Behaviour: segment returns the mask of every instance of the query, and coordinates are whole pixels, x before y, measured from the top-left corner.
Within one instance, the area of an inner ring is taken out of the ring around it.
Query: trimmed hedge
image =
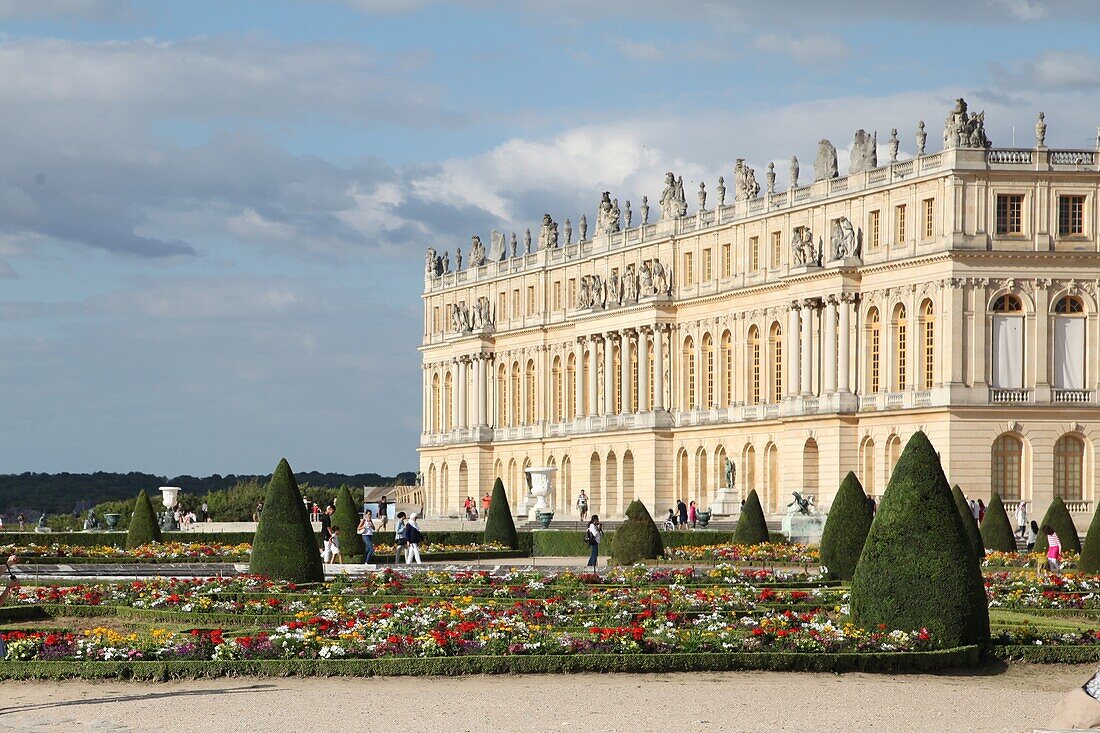
[[[991,652],[996,658],[1007,661],[1025,661],[1033,663],[1062,664],[1094,664],[1100,661],[1100,647],[1094,645],[1086,646],[1035,645],[1037,644],[1017,645],[994,645]]]
[[[985,557],[985,549],[982,536],[979,531],[978,524],[960,487],[956,483],[951,490],[956,508],[960,516],[968,540],[976,556],[980,559]]]
[[[852,579],[872,522],[872,517],[866,493],[854,472],[848,472],[842,483],[830,508],[820,542],[821,564],[828,568],[830,577],[848,581]]]
[[[1092,519],[1087,532],[1085,541],[1078,562],[1078,567],[1082,572],[1095,573],[1100,572],[1100,505],[1099,503]]]
[[[743,508],[738,518],[734,533],[734,540],[735,544],[752,545],[769,542],[769,534],[763,511],[756,490],[751,490],[748,495]]]
[[[143,488],[137,497],[133,516],[130,522],[126,537],[126,548],[132,548],[162,540],[159,522],[148,495]]]
[[[996,551],[1013,552],[1017,551],[1016,537],[1001,498],[998,493],[994,492],[980,527],[981,534],[985,548]]]
[[[1055,497],[1039,525],[1040,529],[1035,545],[1034,552],[1045,555],[1047,548],[1046,536],[1042,530],[1043,525],[1051,525],[1059,537],[1063,552],[1071,551],[1080,553],[1082,548],[1079,537],[1072,519],[1064,502],[1061,497]]]
[[[717,654],[702,653],[534,655],[321,660],[288,659],[280,660],[136,662],[13,661],[0,665],[0,679],[107,679],[145,681],[159,681],[237,676],[274,677],[299,676],[451,676],[473,674],[517,674],[710,671],[758,670],[767,671],[858,672],[925,672],[976,667],[980,661],[980,650],[976,645],[927,652],[849,653],[748,652]]]
[[[870,530],[852,582],[851,611],[852,621],[862,628],[916,629],[928,628],[935,639],[947,645],[986,644],[990,637],[989,613],[980,564],[967,537],[938,456],[926,435],[919,430],[911,437],[896,466]]]
[[[265,575],[274,579],[298,582],[319,582],[325,579],[322,561],[302,498],[289,463],[283,457],[276,468],[267,489],[254,543],[250,566],[250,573]]]
[[[484,532],[484,543],[497,542],[514,549],[518,549],[518,539],[514,521],[502,480],[498,477],[494,483],[490,506],[486,518],[486,526]]]
[[[347,558],[352,556],[365,557],[365,546],[362,536],[356,532],[360,519],[362,504],[355,502],[347,486],[343,484],[338,491],[335,500],[335,510],[332,518],[333,526],[339,527],[339,541],[342,557]]]
[[[664,548],[660,532],[655,525],[652,517],[642,502],[635,498],[626,510],[626,520],[615,532],[611,541],[611,559],[621,565],[631,565],[640,560],[663,558]]]

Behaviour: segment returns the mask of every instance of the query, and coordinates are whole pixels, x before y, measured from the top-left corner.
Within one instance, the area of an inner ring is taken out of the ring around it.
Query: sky
[[[710,1],[452,0],[0,0],[0,445],[0,472],[138,470],[164,475],[267,472],[285,455],[297,470],[392,473],[415,468],[421,415],[420,356],[424,251],[467,245],[471,235],[536,228],[543,214],[592,222],[602,189],[624,200],[659,196],[664,170],[677,171],[689,192],[705,181],[709,190],[744,157],[762,184],[767,163],[774,162],[782,191],[791,154],[810,172],[818,140],[829,137],[839,150],[842,172],[855,129],[877,130],[882,161],[890,128],[898,128],[903,157],[913,154],[917,120],[926,120],[930,153],[939,149],[943,120],[957,96],[986,111],[987,131],[996,146],[1032,145],[1036,113],[1045,110],[1050,147],[1093,148],[1100,119],[1100,6],[1093,0],[870,0]]]

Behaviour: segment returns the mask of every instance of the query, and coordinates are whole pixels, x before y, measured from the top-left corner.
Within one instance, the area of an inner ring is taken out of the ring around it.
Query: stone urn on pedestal
[[[121,518],[121,514],[113,513],[106,513],[104,517],[109,531],[115,531]]]
[[[162,531],[175,531],[179,529],[175,519],[173,510],[177,503],[177,498],[181,489],[179,487],[164,486],[158,488],[162,495],[162,504],[166,507],[162,517],[161,526]]]
[[[528,509],[528,519],[532,521],[541,520],[540,514],[548,513],[553,517],[553,509],[551,504],[553,475],[557,472],[557,467],[533,467],[525,469],[530,479],[531,493],[535,500],[535,504]],[[549,519],[543,526],[549,527]]]

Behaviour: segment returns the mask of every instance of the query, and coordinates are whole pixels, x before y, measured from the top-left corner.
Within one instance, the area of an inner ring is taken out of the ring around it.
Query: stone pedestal
[[[740,501],[736,494],[736,490],[728,487],[720,487],[717,491],[714,498],[710,504],[709,508],[715,515],[737,515],[740,511]]]
[[[532,467],[525,470],[530,479],[530,496],[534,498],[534,504],[525,507],[528,519],[532,521],[536,520],[539,513],[552,511],[552,499],[553,477],[557,471],[557,467]]]
[[[797,265],[792,265],[789,269],[789,273],[792,275],[806,274],[812,272],[816,272],[821,270],[821,266],[815,263],[807,263],[809,264]]]
[[[782,532],[791,543],[806,544],[819,544],[825,524],[827,515],[821,514],[804,515],[799,513],[785,515],[782,521]]]
[[[839,268],[850,268],[859,267],[863,264],[861,259],[857,257],[846,257],[841,259],[835,259],[827,262],[826,267],[830,269]]]

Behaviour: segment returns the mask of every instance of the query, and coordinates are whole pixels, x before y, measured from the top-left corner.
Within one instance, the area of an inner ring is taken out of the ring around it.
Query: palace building
[[[493,233],[489,250],[475,236],[466,257],[427,253],[423,297],[423,427],[419,450],[427,513],[457,516],[466,497],[485,493],[500,476],[517,515],[527,507],[526,467],[556,467],[552,503],[558,517],[575,516],[577,494],[586,491],[592,513],[616,518],[636,496],[660,517],[680,498],[721,514],[735,513],[742,497],[754,488],[768,513],[782,513],[794,491],[812,494],[826,508],[847,471],[855,471],[869,495],[881,496],[906,440],[918,429],[926,432],[939,452],[948,478],[972,498],[999,493],[1010,511],[1023,498],[1036,519],[1055,495],[1084,517],[1097,492],[1097,442],[1100,438],[1100,321],[1098,317],[1100,149],[1049,150],[1041,114],[1033,148],[995,148],[985,137],[984,119],[959,99],[944,123],[943,150],[926,154],[924,122],[917,127],[915,157],[900,159],[896,130],[886,145],[889,161],[878,163],[877,135],[856,132],[848,176],[838,176],[835,147],[822,140],[810,182],[800,183],[798,161],[791,159],[788,189],[777,190],[771,164],[762,191],[754,170],[738,160],[728,202],[723,178],[709,193],[701,183],[690,213],[681,180],[668,173],[660,201],[630,210],[604,194],[589,236],[586,219],[562,227],[547,214],[534,242]]]

